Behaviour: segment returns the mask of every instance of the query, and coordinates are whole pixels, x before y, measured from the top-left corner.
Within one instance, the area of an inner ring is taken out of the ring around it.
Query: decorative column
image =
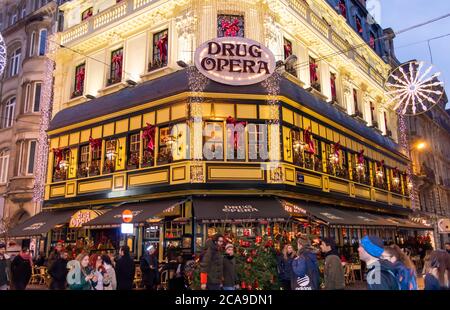
[[[364,116],[365,121],[366,121],[368,126],[372,126],[371,109],[370,104],[371,98],[368,92],[366,91],[364,91],[362,95],[362,104]]]
[[[350,77],[347,75],[343,74],[342,76],[342,80],[343,98],[342,103],[343,101],[343,106],[347,111],[348,114],[351,115],[354,113],[354,101],[352,91],[352,85]]]
[[[271,50],[275,57],[276,61],[280,60],[284,60],[283,41],[282,31],[279,26],[275,21],[273,16],[267,14],[264,19],[264,41],[266,46]]]

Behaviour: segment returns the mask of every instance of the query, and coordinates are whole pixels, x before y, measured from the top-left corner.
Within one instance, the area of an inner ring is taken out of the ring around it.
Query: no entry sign
[[[122,218],[123,222],[128,223],[130,223],[132,221],[133,217],[132,211],[127,209],[122,212]]]

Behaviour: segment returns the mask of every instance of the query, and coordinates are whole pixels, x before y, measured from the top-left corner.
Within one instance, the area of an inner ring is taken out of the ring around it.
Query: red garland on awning
[[[156,126],[146,123],[147,125],[148,126],[144,128],[143,134],[143,138],[147,139],[148,141],[147,148],[153,152],[155,143],[154,144],[155,136]]]
[[[231,124],[235,126],[239,124],[241,124],[245,127],[247,124],[247,122],[245,121],[236,121],[233,117],[229,116],[228,116],[226,120],[226,124]],[[237,133],[238,132],[234,131],[234,138],[233,136],[234,144],[234,148],[237,149],[238,137]]]

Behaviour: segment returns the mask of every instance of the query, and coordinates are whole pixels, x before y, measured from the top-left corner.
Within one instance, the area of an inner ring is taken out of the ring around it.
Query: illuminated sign
[[[80,210],[75,213],[71,218],[69,224],[69,228],[77,228],[82,227],[82,225],[98,217],[98,213],[92,210],[84,209],[85,210]]]
[[[450,219],[442,219],[438,220],[438,227],[439,233],[450,233]]]
[[[121,226],[121,233],[124,234],[133,234],[134,230],[134,227],[132,223],[122,223]]]
[[[211,40],[204,43],[198,47],[195,53],[195,65],[200,72],[207,77],[217,82],[230,85],[251,85],[262,81],[271,76],[274,72],[276,67],[276,63],[274,55],[269,49],[258,42],[247,38],[237,37],[224,37]]]
[[[258,212],[259,210],[251,205],[224,205],[224,206],[222,210],[224,212],[236,213],[234,212],[241,213]]]
[[[37,230],[41,228],[41,227],[45,225],[45,222],[38,222],[40,223],[35,223],[29,226],[24,228],[23,230],[25,231],[30,230]]]

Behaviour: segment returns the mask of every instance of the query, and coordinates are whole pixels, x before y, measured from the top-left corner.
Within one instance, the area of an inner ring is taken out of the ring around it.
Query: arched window
[[[18,74],[19,73],[21,56],[21,49],[20,47],[13,51],[13,52],[10,59],[10,77],[12,77]]]
[[[1,120],[1,124],[2,124],[1,128],[7,128],[12,126],[13,124],[14,118],[14,114],[16,102],[16,97],[11,97],[13,98],[9,99],[3,107],[2,111]]]
[[[44,56],[46,52],[47,33],[47,29],[41,29],[39,33],[39,56]]]
[[[31,35],[30,41],[29,54],[30,57],[34,56],[35,52],[36,40],[36,33],[34,30]]]
[[[5,150],[1,150],[3,151],[0,151],[0,184],[6,183],[7,181],[8,170],[9,160],[9,151]]]

